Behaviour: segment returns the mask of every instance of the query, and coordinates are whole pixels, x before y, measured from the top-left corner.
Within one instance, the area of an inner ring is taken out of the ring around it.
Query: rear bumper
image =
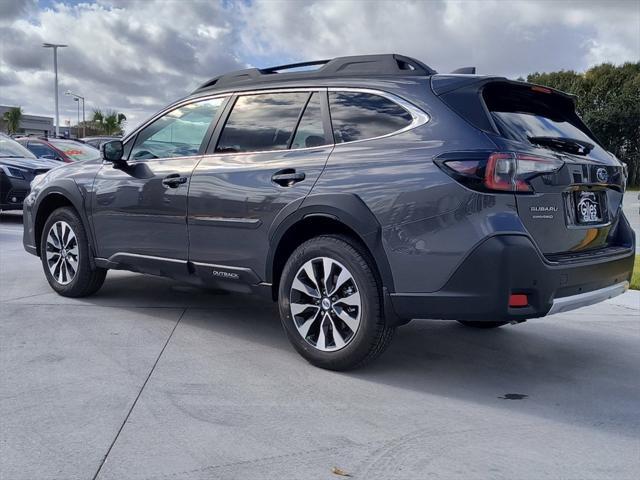
[[[602,301],[624,292],[628,286],[633,267],[635,246],[617,251],[616,255],[586,260],[561,263],[550,262],[543,258],[526,235],[498,235],[488,239],[481,244],[461,263],[443,289],[429,293],[391,293],[391,303],[397,316],[404,319],[419,318],[500,321],[519,321],[570,310]],[[509,296],[514,293],[527,295],[529,303],[526,307],[509,308]]]

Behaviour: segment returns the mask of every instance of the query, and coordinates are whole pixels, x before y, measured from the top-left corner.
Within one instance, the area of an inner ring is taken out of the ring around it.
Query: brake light
[[[551,94],[552,92],[552,90],[548,88],[540,86],[533,86],[532,85],[531,90],[534,91],[542,93]]]
[[[495,152],[479,159],[477,154],[469,154],[470,158],[441,159],[438,163],[449,173],[466,186],[479,190],[518,192],[533,192],[532,188],[528,181],[540,174],[555,172],[563,166],[564,162],[558,158],[550,157],[544,157],[516,152]],[[465,156],[462,152],[455,157]]]

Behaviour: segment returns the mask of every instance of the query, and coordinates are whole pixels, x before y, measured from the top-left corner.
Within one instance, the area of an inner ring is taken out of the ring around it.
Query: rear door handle
[[[179,173],[175,173],[167,176],[162,180],[162,184],[167,187],[172,188],[177,188],[178,186],[187,182],[187,177],[181,177]]]
[[[278,184],[282,186],[288,187],[293,185],[298,182],[303,181],[306,177],[304,172],[298,172],[294,169],[284,169],[277,172],[271,177],[273,182]]]

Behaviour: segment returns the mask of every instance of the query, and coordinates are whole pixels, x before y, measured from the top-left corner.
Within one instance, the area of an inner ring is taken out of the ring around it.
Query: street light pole
[[[82,100],[82,111],[83,131],[83,137],[86,137],[86,131],[85,110],[85,98],[82,96],[74,93],[69,90],[65,91],[65,95],[68,95],[74,97],[74,101]]]
[[[77,117],[76,134],[76,138],[80,138],[79,133],[80,113],[80,103],[79,99],[74,97],[74,100],[77,104]]]
[[[55,83],[54,81],[55,89],[54,97],[55,99],[55,118],[56,122],[55,129],[55,134],[57,138],[59,135],[59,117],[58,94],[58,80],[57,57],[57,49],[66,47],[68,45],[61,44],[43,43],[43,48],[52,48],[54,55],[54,69]]]

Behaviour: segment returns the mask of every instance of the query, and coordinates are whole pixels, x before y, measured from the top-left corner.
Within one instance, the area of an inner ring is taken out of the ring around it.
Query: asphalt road
[[[331,471],[334,466],[358,479],[637,479],[640,473],[640,296],[634,291],[600,305],[492,331],[475,331],[451,322],[415,321],[399,330],[391,348],[372,367],[348,373],[332,373],[312,367],[292,350],[281,329],[274,304],[252,297],[204,291],[164,279],[111,271],[102,290],[94,297],[76,300],[59,297],[48,288],[38,259],[22,251],[20,217],[3,213],[0,218],[0,472],[1,480],[80,479],[341,479]],[[632,221],[638,226],[638,210],[631,208]]]

